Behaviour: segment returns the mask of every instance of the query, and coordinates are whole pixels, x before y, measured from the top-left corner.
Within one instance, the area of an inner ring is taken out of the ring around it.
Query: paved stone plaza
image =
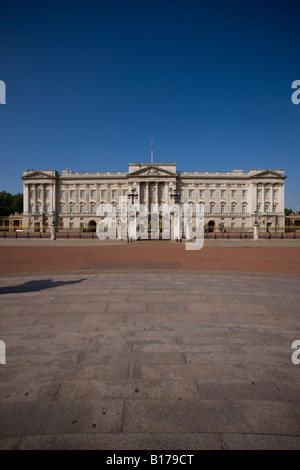
[[[0,339],[6,343],[6,364],[0,366],[0,449],[149,449],[170,450],[191,449],[300,449],[300,366],[292,363],[292,342],[300,338],[299,303],[299,276],[225,273],[149,272],[140,271],[123,273],[80,272],[67,274],[12,275],[0,277]]]

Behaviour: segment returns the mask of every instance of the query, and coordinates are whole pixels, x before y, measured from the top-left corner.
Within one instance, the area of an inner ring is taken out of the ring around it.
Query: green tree
[[[22,213],[23,211],[23,195],[22,193],[18,193],[13,196],[12,212],[15,213],[15,212],[19,213]]]
[[[293,211],[292,209],[289,209],[285,208],[284,211],[286,216],[288,216],[295,213]]]
[[[16,212],[22,213],[23,211],[23,195],[20,193],[13,195],[5,191],[1,191],[3,192],[0,192],[0,216],[8,216],[15,213]]]

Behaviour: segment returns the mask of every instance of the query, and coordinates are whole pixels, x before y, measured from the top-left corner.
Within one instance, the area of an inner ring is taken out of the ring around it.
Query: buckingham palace
[[[252,231],[254,222],[259,223],[259,231],[284,231],[284,184],[286,176],[284,170],[267,169],[237,170],[223,172],[195,171],[177,171],[176,163],[130,163],[128,171],[94,172],[76,172],[69,170],[59,172],[55,170],[28,170],[23,172],[23,193],[24,197],[23,220],[23,228],[32,231],[50,231],[50,224],[55,224],[56,230],[63,231],[67,230],[94,231],[109,207],[113,214],[113,229],[118,230],[118,216],[127,212],[132,204],[139,210],[149,213],[154,210],[158,214],[164,205],[170,206],[175,203],[180,206],[188,208],[193,227],[197,211],[203,214],[205,231]],[[157,230],[161,229],[161,224],[157,223]],[[151,230],[151,219],[149,221]]]

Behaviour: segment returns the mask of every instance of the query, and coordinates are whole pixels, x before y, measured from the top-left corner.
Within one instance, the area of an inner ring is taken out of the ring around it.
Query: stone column
[[[145,204],[147,212],[149,212],[149,183],[147,182],[145,182]]]
[[[284,211],[284,186],[283,184],[279,186],[278,187],[278,212],[283,213]]]
[[[265,211],[265,184],[263,183],[261,187],[261,196],[262,194],[261,201],[262,208],[261,212],[264,213]]]
[[[35,189],[33,189],[34,193],[34,213],[37,213],[37,184],[34,184],[33,188]]]
[[[274,194],[274,184],[271,184],[270,195],[270,202],[271,212],[273,212],[273,208]]]
[[[72,215],[75,216],[75,214],[80,212],[79,201],[80,197],[79,199],[80,193],[79,184],[75,184],[75,213]]]
[[[25,182],[23,192],[24,192],[23,207],[23,212],[25,213],[29,213],[29,184]]]
[[[86,189],[85,190],[86,195],[85,200],[85,214],[87,213],[91,213],[90,202],[90,183],[86,183],[85,186]],[[92,216],[95,214],[91,214]]]
[[[46,197],[45,192],[45,185],[43,182],[41,191],[42,193],[42,202],[41,211],[42,213],[45,212],[45,195]]]
[[[253,240],[257,241],[258,240],[259,240],[258,234],[258,230],[259,224],[258,223],[254,223],[253,226]]]

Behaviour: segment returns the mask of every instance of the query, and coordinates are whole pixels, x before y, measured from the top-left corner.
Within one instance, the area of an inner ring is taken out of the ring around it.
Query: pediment
[[[259,171],[259,172],[251,176],[253,178],[262,178],[262,179],[266,178],[270,178],[274,179],[275,178],[282,179],[287,177],[285,175],[274,170],[262,170],[264,171]]]
[[[38,170],[27,173],[24,177],[23,175],[23,179],[49,179],[49,178],[53,179],[53,175],[48,174],[45,172]]]
[[[148,177],[155,176],[176,176],[176,173],[170,171],[158,166],[154,165],[149,165],[149,166],[139,169],[128,174],[128,176],[150,176]]]

